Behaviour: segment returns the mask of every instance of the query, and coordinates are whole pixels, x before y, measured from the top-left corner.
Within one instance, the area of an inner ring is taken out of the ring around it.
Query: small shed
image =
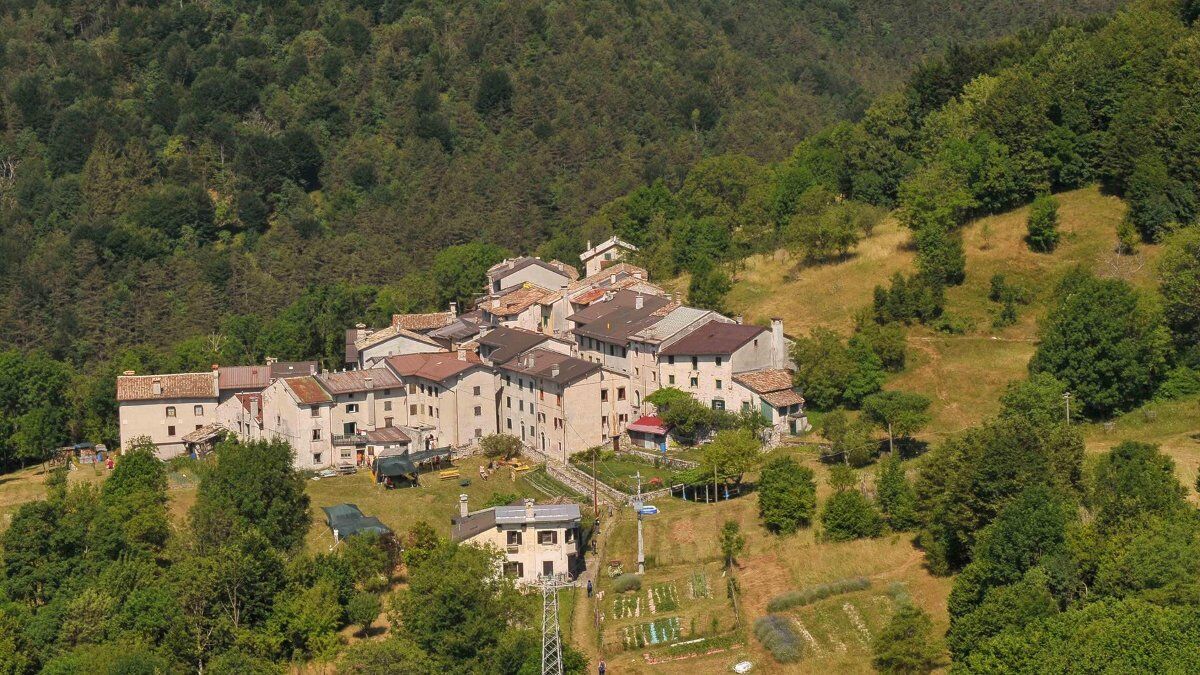
[[[628,425],[627,429],[633,446],[641,449],[664,452],[668,449],[668,436],[670,429],[659,417],[648,415],[640,418]]]
[[[345,503],[322,508],[326,515],[326,521],[334,537],[335,543],[353,535],[368,532],[375,532],[381,535],[391,534],[391,530],[380,522],[375,516],[365,516],[355,504]]]

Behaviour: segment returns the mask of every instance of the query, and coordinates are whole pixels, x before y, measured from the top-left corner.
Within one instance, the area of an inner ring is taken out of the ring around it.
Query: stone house
[[[740,401],[740,411],[757,410],[770,422],[775,433],[780,434],[786,433],[793,435],[807,431],[810,427],[804,409],[804,398],[793,385],[792,371],[784,369],[767,369],[740,373],[733,376],[735,388],[738,392],[735,398]]]
[[[334,431],[332,411],[335,399],[321,384],[315,375],[279,379],[262,391],[261,398],[263,420],[261,432],[261,438],[282,440],[289,443],[295,451],[295,465],[297,469],[308,470],[325,468],[334,464],[332,437]]]
[[[383,366],[361,370],[322,373],[315,378],[333,399],[330,409],[330,422],[333,463],[340,465],[362,465],[368,463],[375,454],[369,451],[369,433],[379,429],[397,426],[402,418],[406,399],[404,386],[391,370]]]
[[[614,236],[593,247],[591,242],[587,241],[587,250],[581,254],[580,258],[584,265],[584,276],[590,276],[601,271],[606,267],[616,262],[624,259],[627,253],[636,251],[637,247]]]
[[[136,375],[134,371],[127,371],[116,379],[116,397],[119,407],[119,427],[121,449],[128,449],[135,438],[146,437],[155,445],[155,454],[161,459],[167,459],[183,454],[186,450],[183,436],[217,421],[217,408],[219,400],[218,371],[216,367],[210,372],[151,375]]]
[[[385,358],[384,363],[404,385],[406,401],[402,415],[405,426],[421,431],[425,450],[446,446],[465,447],[496,431],[495,423],[496,392],[493,374],[476,356],[461,349],[455,352],[401,355]]]
[[[713,319],[659,351],[658,359],[661,386],[677,388],[689,393],[712,408],[738,410],[750,399],[748,389],[734,386],[733,375],[749,371],[784,368],[787,363],[787,347],[780,319],[773,320],[771,330],[762,327],[725,322]]]
[[[582,515],[578,504],[537,505],[529,498],[519,505],[494,507],[473,512],[469,511],[467,495],[460,495],[460,512],[458,517],[451,519],[452,540],[461,543],[494,548],[505,555],[499,572],[522,583],[535,584],[542,575],[565,575],[574,577],[582,568],[580,524]]]

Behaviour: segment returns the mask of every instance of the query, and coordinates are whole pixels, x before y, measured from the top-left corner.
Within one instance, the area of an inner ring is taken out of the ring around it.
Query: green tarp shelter
[[[373,462],[373,472],[376,476],[377,480],[381,477],[386,477],[395,478],[412,475],[417,473],[417,469],[413,461],[406,455],[392,455],[376,458]]]
[[[391,534],[391,530],[374,517],[365,516],[355,504],[340,504],[322,508],[327,517],[327,523],[334,535],[335,540],[339,541],[347,537],[364,532],[375,532],[381,535]]]

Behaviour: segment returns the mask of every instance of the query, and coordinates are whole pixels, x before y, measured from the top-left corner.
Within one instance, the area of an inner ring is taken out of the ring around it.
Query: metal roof
[[[533,518],[528,518],[525,505],[495,507],[495,523],[500,524],[510,524],[577,521],[581,516],[579,504],[573,504],[549,505],[536,505],[532,506]]]
[[[643,328],[631,336],[632,340],[650,343],[659,343],[674,336],[686,328],[700,321],[709,316],[716,316],[712,311],[684,306],[679,306],[669,312],[658,321]]]

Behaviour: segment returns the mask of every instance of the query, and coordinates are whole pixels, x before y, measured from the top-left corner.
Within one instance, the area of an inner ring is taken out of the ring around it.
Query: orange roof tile
[[[189,398],[216,398],[218,394],[217,384],[218,379],[214,370],[209,372],[154,375],[126,375],[118,376],[116,384],[117,401],[155,400]],[[158,394],[154,387],[158,384]]]

